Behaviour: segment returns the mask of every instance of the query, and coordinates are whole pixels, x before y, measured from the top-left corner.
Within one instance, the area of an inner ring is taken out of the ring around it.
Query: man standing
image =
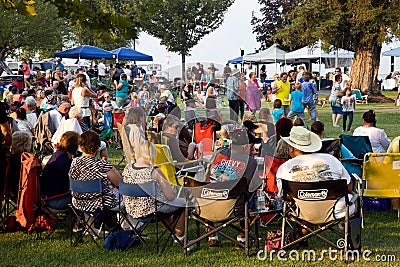
[[[231,74],[232,71],[229,65],[229,64],[228,62],[224,68],[223,75],[223,77],[225,82],[225,84],[227,80]]]
[[[219,71],[219,69],[215,67],[214,63],[210,63],[210,66],[208,68],[211,72],[211,80],[212,82],[215,78],[215,75],[216,71]]]
[[[227,78],[226,85],[227,89],[226,94],[227,99],[229,103],[230,111],[230,120],[232,120],[238,122],[239,105],[238,94],[239,84],[239,80],[237,76],[239,74],[239,70],[238,69],[234,69],[231,76]]]
[[[317,113],[314,100],[318,97],[316,88],[314,83],[310,82],[310,73],[306,73],[303,77],[304,81],[302,85],[301,89],[304,94],[304,107],[307,107],[311,115],[312,120],[314,123],[317,119]]]
[[[196,66],[193,66],[192,69],[192,79],[195,83],[195,85],[198,84],[200,84],[200,88],[202,89],[202,85],[201,81],[203,80],[204,72],[202,68],[200,63],[196,63]]]
[[[290,110],[289,102],[290,88],[290,83],[287,81],[288,77],[287,73],[283,72],[280,76],[282,78],[274,83],[276,87],[272,89],[272,94],[276,94],[276,99],[280,99],[282,103],[282,107],[284,108],[285,117],[289,114]]]
[[[351,80],[349,76],[346,74],[342,73],[341,69],[342,68],[339,67],[335,68],[335,75],[341,75],[342,79],[341,83],[340,84],[340,85],[342,89],[343,91],[345,87],[346,89],[346,83]]]
[[[57,63],[55,67],[56,68],[58,68],[62,71],[60,72],[64,71],[64,64],[63,66],[61,58],[59,58],[57,59]]]
[[[98,65],[98,80],[101,81],[102,79],[106,77],[106,67],[104,63],[105,63],[105,59],[103,57]]]

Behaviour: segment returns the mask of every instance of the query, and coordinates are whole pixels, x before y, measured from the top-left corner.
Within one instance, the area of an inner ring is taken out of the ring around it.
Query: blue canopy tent
[[[243,63],[250,62],[252,61],[248,61],[244,60],[244,58],[242,55],[241,57],[233,58],[235,59],[228,60],[228,63],[234,64],[237,63]],[[248,54],[244,56],[247,56],[255,54],[256,53],[250,53]]]
[[[118,60],[126,60],[145,61],[153,61],[153,60],[152,56],[151,56],[144,54],[132,49],[124,47],[123,47],[110,51],[115,57],[118,63]]]
[[[82,45],[84,46],[79,46],[68,50],[57,52],[53,55],[56,57],[64,58],[85,59],[101,59],[99,58],[112,59],[116,57],[111,53],[105,50],[92,46],[86,45]]]

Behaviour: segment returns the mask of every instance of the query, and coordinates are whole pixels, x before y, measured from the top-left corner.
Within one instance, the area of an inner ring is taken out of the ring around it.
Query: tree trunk
[[[181,69],[182,81],[184,82],[186,77],[185,76],[185,72],[186,68],[185,66],[186,58],[184,53],[182,53],[181,56]]]
[[[377,95],[381,94],[380,89],[378,83],[378,72],[380,61],[381,46],[377,42],[373,42],[367,46],[363,46],[358,49],[355,54],[355,58],[352,65],[351,69],[350,76],[352,80],[352,84],[353,88],[359,89],[365,94],[373,94]]]

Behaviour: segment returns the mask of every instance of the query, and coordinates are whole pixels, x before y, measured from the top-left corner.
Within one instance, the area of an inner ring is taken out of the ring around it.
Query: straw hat
[[[290,136],[288,137],[283,137],[281,138],[291,146],[301,151],[306,152],[315,152],[320,150],[322,146],[322,142],[318,135],[315,134],[301,126],[295,126],[291,129]]]

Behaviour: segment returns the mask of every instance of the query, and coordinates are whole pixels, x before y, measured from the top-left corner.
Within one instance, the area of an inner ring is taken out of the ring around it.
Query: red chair
[[[202,156],[212,155],[214,152],[214,126],[212,125],[202,125],[202,122],[197,122],[196,124],[195,122],[194,137],[195,141],[199,148],[196,157],[199,158]]]

